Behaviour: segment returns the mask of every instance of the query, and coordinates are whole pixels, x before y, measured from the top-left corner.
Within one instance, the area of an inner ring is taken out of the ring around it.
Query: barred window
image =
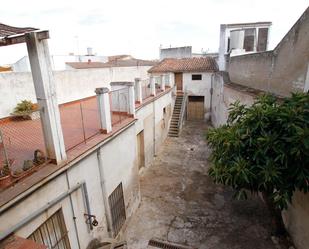
[[[71,248],[69,242],[68,236],[68,232],[66,228],[63,216],[62,210],[60,209],[53,215],[44,223],[31,234],[28,238],[38,243],[44,244],[45,245],[50,249],[69,249]]]

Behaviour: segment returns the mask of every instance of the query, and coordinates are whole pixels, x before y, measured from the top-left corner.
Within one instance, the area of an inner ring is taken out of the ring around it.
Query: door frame
[[[184,92],[183,91],[183,73],[181,72],[177,72],[179,73],[174,73],[174,78],[177,92],[178,91]],[[181,90],[179,87],[180,83],[181,85]],[[176,75],[178,75],[179,78],[178,79]],[[178,82],[178,81],[180,78],[181,80]]]

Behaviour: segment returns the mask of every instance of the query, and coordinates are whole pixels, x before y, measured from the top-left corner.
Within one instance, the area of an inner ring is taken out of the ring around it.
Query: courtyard
[[[127,241],[129,249],[147,248],[149,239],[157,239],[202,249],[242,249],[246,248],[255,249],[271,249],[276,248],[271,239],[270,218],[265,206],[257,196],[252,196],[246,201],[238,201],[233,199],[233,190],[226,186],[215,185],[207,175],[209,150],[205,140],[205,134],[207,130],[207,124],[203,122],[186,122],[179,138],[167,138],[157,155],[152,166],[143,170],[141,174],[141,205],[128,223],[124,230],[123,239]]]

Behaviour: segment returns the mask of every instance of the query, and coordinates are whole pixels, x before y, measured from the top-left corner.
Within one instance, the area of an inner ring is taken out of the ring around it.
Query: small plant
[[[22,115],[23,114],[27,114],[37,110],[38,109],[37,105],[32,103],[33,102],[26,100],[24,100],[17,104],[17,105],[14,110],[14,114],[18,114]]]
[[[9,163],[5,161],[3,162],[3,166],[0,170],[0,177],[4,177],[9,175],[10,174]]]

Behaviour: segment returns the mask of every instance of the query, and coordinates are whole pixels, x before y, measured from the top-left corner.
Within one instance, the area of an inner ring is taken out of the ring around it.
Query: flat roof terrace
[[[12,173],[16,177],[32,166],[37,166],[35,163],[40,164],[43,162],[48,162],[48,158],[43,158],[46,154],[46,150],[44,142],[43,132],[39,113],[36,119],[25,119],[25,117],[11,117],[0,120],[0,129],[3,135],[2,143],[0,143],[0,170],[7,159],[9,160]],[[65,146],[66,151],[68,153],[80,144],[85,144],[92,138],[100,133],[99,112],[96,97],[91,97],[64,104],[59,106],[61,123]],[[126,123],[127,119],[132,119],[131,116],[124,112],[111,111],[112,125],[114,127],[123,123]],[[32,165],[31,160],[35,164]]]
[[[59,105],[62,130],[68,159],[64,165],[55,165],[45,157],[46,153],[42,128],[41,121],[39,117],[33,120],[26,120],[20,117],[11,117],[0,120],[0,129],[3,134],[3,142],[0,141],[0,170],[3,170],[4,163],[6,159],[4,152],[5,150],[10,163],[10,167],[11,173],[10,182],[3,184],[0,176],[0,206],[32,186],[36,183],[41,181],[58,170],[68,167],[85,154],[114,136],[134,123],[136,119],[131,115],[122,111],[111,111],[112,127],[112,132],[105,134],[101,132],[99,121],[99,112],[96,97],[94,96],[88,98],[77,100],[72,102]],[[144,100],[142,104],[136,102],[135,107],[137,110],[170,92],[173,88],[167,87],[164,91],[156,88],[156,96],[149,96]],[[39,156],[36,160],[34,153],[39,149]],[[114,110],[112,105],[110,109]],[[44,158],[41,158],[41,152]]]

